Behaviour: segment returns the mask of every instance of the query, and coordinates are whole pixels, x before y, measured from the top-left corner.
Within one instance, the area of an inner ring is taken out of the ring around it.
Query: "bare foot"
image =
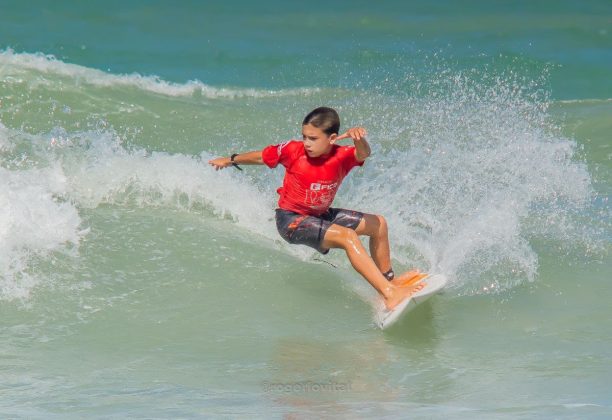
[[[403,287],[409,286],[418,283],[422,279],[429,275],[426,273],[422,273],[417,269],[408,271],[393,279],[390,283],[394,285],[394,286]]]
[[[421,282],[407,286],[403,287],[390,286],[392,289],[392,293],[390,297],[384,299],[385,305],[388,310],[392,310],[403,301],[408,298],[415,293],[424,288],[426,284],[425,281],[421,281]]]

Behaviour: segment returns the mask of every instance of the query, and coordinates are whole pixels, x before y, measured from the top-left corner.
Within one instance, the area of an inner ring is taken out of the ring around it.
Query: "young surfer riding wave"
[[[280,163],[286,170],[282,188],[277,189],[280,197],[276,211],[276,225],[281,236],[289,243],[307,245],[325,254],[332,248],[339,248],[345,251],[353,267],[376,289],[383,299],[387,309],[391,310],[425,286],[425,275],[413,270],[396,277],[391,266],[391,261],[387,222],[383,216],[364,213],[357,211],[331,207],[334,197],[344,178],[355,166],[362,166],[371,153],[364,127],[354,127],[339,136],[340,118],[333,108],[321,107],[310,112],[302,122],[302,141],[294,140],[276,145],[270,145],[261,150],[221,157],[208,161],[216,170],[240,164],[249,165],[264,164],[273,169]],[[359,239],[360,235],[369,236],[370,256]],[[353,140],[354,146],[341,146],[335,143],[348,138]]]

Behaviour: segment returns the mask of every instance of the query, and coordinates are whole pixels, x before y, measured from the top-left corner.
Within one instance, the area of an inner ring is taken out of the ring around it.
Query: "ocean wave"
[[[120,145],[112,132],[94,132],[83,132],[74,136],[78,148],[69,152],[71,162],[65,168],[70,186],[69,195],[80,207],[95,208],[102,204],[145,207],[167,206],[173,208],[188,210],[199,209],[206,210],[221,218],[231,218],[238,224],[264,236],[268,231],[269,219],[263,215],[273,213],[272,200],[262,200],[259,191],[253,184],[241,182],[231,170],[216,172],[207,163],[213,156],[204,151],[198,156],[160,152],[148,152],[142,149],[127,150]],[[70,139],[64,139],[63,148],[72,143]],[[228,200],[229,196],[240,199]]]
[[[77,82],[102,87],[129,87],[163,95],[177,97],[183,97],[200,96],[211,99],[222,98],[256,98],[309,95],[321,91],[317,88],[300,88],[277,90],[271,90],[248,88],[234,88],[214,87],[197,80],[192,80],[185,83],[175,83],[166,81],[157,76],[144,76],[137,73],[116,75],[92,68],[64,62],[51,55],[40,53],[17,53],[10,49],[0,51],[0,76],[13,78],[27,71],[67,77]]]
[[[213,215],[218,218],[228,218],[249,231],[276,240],[272,218],[274,206],[273,199],[261,199],[261,193],[255,185],[240,179],[229,170],[216,173],[207,163],[212,156],[205,152],[198,156],[160,152],[151,153],[141,149],[127,150],[113,131],[88,131],[69,134],[65,133],[60,137],[53,133],[33,135],[0,127],[0,145],[4,145],[3,166],[0,166],[0,300],[28,299],[33,289],[43,281],[32,270],[32,263],[39,258],[46,259],[55,252],[67,252],[76,255],[81,239],[87,235],[88,227],[82,225],[81,213],[83,209],[93,209],[105,204],[124,207],[164,207]],[[11,161],[10,151],[15,148],[25,149],[27,143],[29,157],[17,163]]]
[[[439,84],[431,83],[431,93],[423,88],[418,96],[356,94],[338,104],[340,111],[350,109],[370,131],[374,154],[362,171],[351,174],[341,189],[337,204],[387,216],[394,259],[403,265],[446,274],[458,294],[498,293],[538,278],[539,256],[532,241],[545,240],[559,248],[565,244],[577,248],[588,234],[589,225],[582,231],[576,215],[587,215],[594,195],[587,164],[580,159],[577,141],[561,134],[562,128],[550,118],[550,104],[536,86],[491,75],[487,78],[440,75]],[[5,156],[25,150],[31,155],[27,162],[38,162],[34,167],[11,169],[14,181],[27,188],[29,169],[45,177],[63,176],[62,187],[44,184],[31,184],[51,197],[61,195],[60,203],[73,207],[77,216],[82,208],[94,209],[103,204],[116,206],[167,207],[231,218],[242,228],[274,241],[279,241],[272,217],[280,178],[266,174],[246,176],[228,170],[217,173],[205,163],[211,156],[207,150],[196,156],[126,145],[112,127],[105,123],[84,131],[75,125],[69,130],[60,127],[42,134],[27,134],[17,128],[0,136],[0,149]],[[0,60],[35,61],[37,66],[50,66],[52,73],[64,68],[71,80],[77,80],[79,71],[101,83],[112,84],[126,76],[116,76],[40,56],[5,52]],[[75,243],[75,236],[82,228],[67,222],[64,243]],[[325,257],[345,268],[350,267],[343,252]],[[266,119],[265,125],[286,126],[285,115]],[[212,116],[224,116],[224,109],[210,108]],[[253,150],[262,144],[231,144]],[[139,121],[126,121],[127,128],[138,128]],[[66,248],[66,244],[54,241],[53,249]],[[162,135],[156,132],[156,145]],[[304,247],[291,247],[301,253]],[[211,146],[227,149],[226,144]],[[10,274],[10,263],[3,268]]]

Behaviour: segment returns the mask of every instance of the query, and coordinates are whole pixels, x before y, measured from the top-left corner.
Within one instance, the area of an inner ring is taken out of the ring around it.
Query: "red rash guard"
[[[286,169],[283,186],[276,191],[280,194],[278,206],[282,209],[304,215],[319,216],[328,210],[342,181],[352,168],[363,165],[363,163],[356,160],[354,146],[345,146],[333,145],[330,153],[324,157],[311,158],[306,154],[303,142],[294,140],[277,145],[271,145],[262,150],[263,162],[269,167],[274,169],[280,162]]]

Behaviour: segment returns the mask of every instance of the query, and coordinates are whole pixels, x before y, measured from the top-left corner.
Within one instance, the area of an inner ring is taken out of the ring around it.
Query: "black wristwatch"
[[[234,160],[234,158],[239,154],[235,153],[231,155],[230,159],[232,166],[236,168],[241,171],[242,171],[242,169]]]

